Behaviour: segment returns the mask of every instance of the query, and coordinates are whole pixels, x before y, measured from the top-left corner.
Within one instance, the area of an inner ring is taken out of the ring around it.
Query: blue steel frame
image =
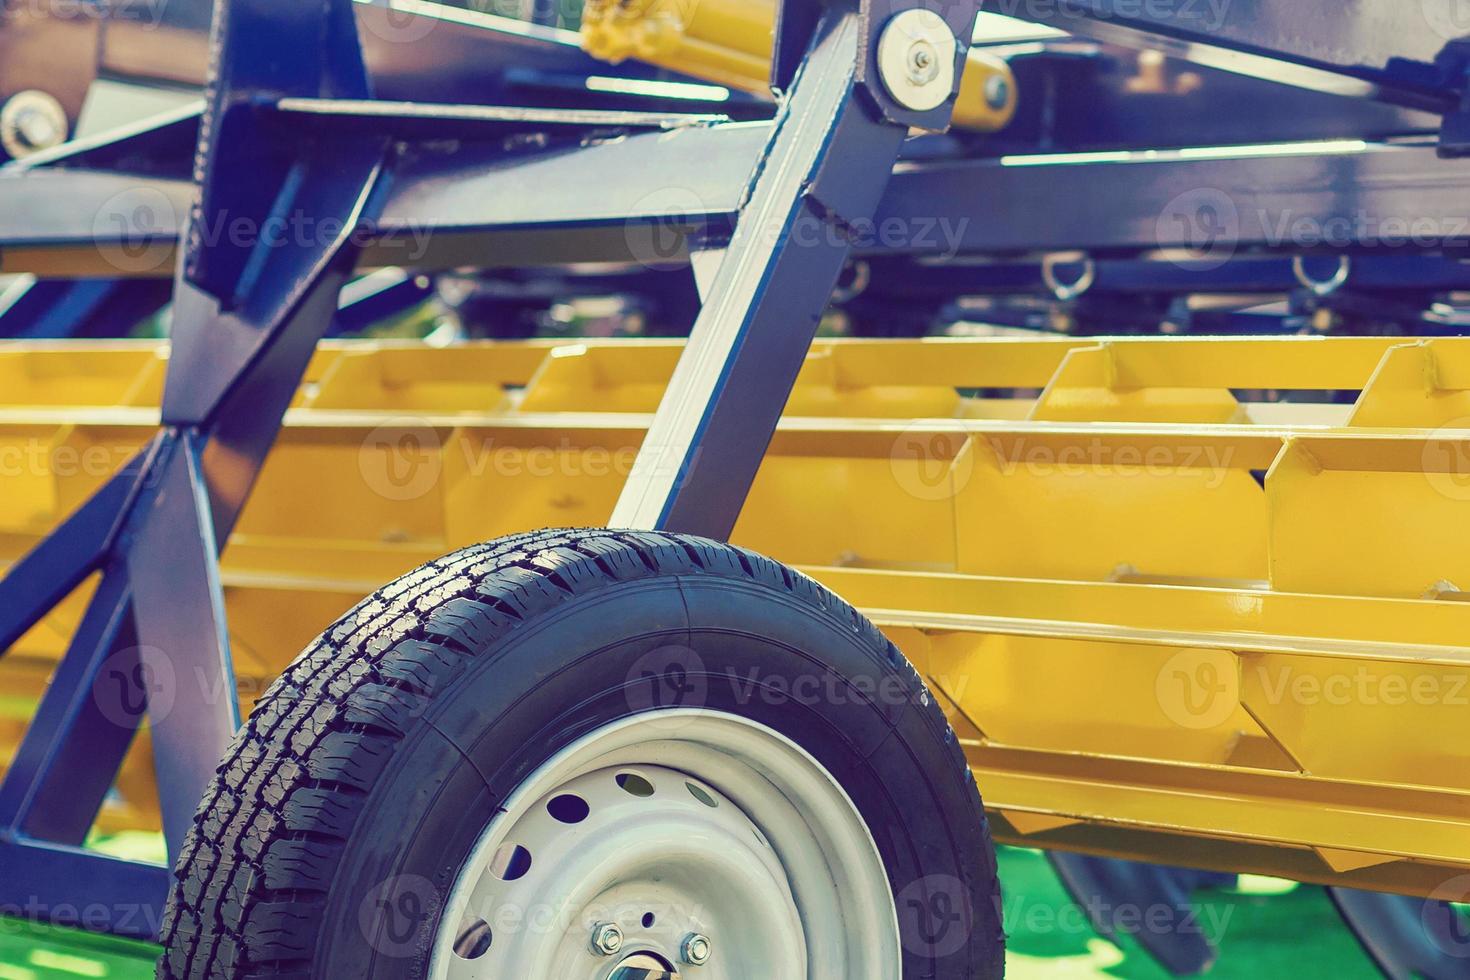
[[[908,127],[945,128],[948,108],[917,116],[893,104],[874,76],[874,35],[888,17],[923,0],[865,0],[861,5],[790,0],[782,4],[773,80],[785,94],[771,126],[698,128],[707,121],[605,111],[597,114],[374,103],[374,81],[393,78],[423,99],[422,77],[373,68],[358,38],[351,2],[285,6],[268,0],[218,0],[208,101],[199,120],[197,186],[166,166],[123,178],[110,168],[151,140],[166,143],[192,124],[187,116],[110,145],[67,151],[0,187],[0,245],[40,246],[98,264],[97,205],[123,188],[153,191],[190,218],[174,287],[174,334],[160,433],[134,461],[0,580],[0,652],[84,580],[98,579],[88,610],[0,789],[0,908],[108,908],[85,926],[140,937],[154,932],[166,872],[99,856],[80,847],[139,721],[149,715],[171,854],[238,720],[217,563],[316,341],[331,328],[339,292],[356,265],[388,264],[406,234],[434,232],[419,266],[442,269],[511,236],[538,262],[628,259],[628,227],[672,219],[639,210],[648,185],[636,178],[688,162],[698,205],[671,217],[700,268],[705,304],[613,522],[727,536],[839,274],[851,256],[900,261],[932,251],[922,242],[872,243],[856,231],[871,219],[971,216],[953,248],[992,255],[1086,249],[1104,258],[1101,278],[1124,292],[1158,272],[1129,258],[1155,249],[1200,244],[1152,221],[1178,193],[1205,185],[1244,188],[1246,205],[1288,198],[1319,222],[1343,217],[1449,213],[1470,193],[1470,170],[1436,158],[1456,153],[1466,59],[1397,0],[1358,0],[1347,13],[1323,0],[1233,2],[1211,26],[1144,5],[1062,0],[1053,23],[1119,43],[1166,43],[1174,55],[1321,91],[1382,101],[1420,116],[1372,116],[1374,126],[1444,116],[1446,140],[1353,153],[1166,155],[1149,163],[962,158],[928,162]],[[1059,855],[1065,878],[1079,893],[1174,904],[1182,881],[1155,870]],[[505,168],[499,137],[522,128],[567,133],[566,148],[592,128],[660,129],[688,124],[676,142],[645,136],[522,158]],[[286,215],[335,231],[299,241],[219,242],[208,231],[228,219],[264,224]],[[547,200],[515,189],[616,172],[634,176],[616,187],[585,179],[598,196]],[[1345,898],[1344,915],[1378,938],[1403,905]],[[1242,206],[1234,246],[1281,252],[1261,209]],[[150,704],[158,650],[187,682],[166,712]],[[164,214],[122,231],[127,244],[173,242],[182,228]],[[1419,289],[1461,286],[1460,266],[1437,260],[1414,267]],[[1211,953],[1161,940],[1154,952],[1177,969],[1197,968]],[[401,150],[446,135],[472,138],[452,156]],[[1282,281],[1282,259],[1267,257],[1244,273],[1251,283]],[[945,16],[963,39],[979,3],[954,3]],[[1381,963],[1421,963],[1407,939],[1378,952]],[[1204,279],[1218,286],[1243,272],[1238,262]],[[1379,269],[1386,286],[1402,274]]]
[[[369,93],[349,6],[286,9],[241,3],[219,5],[215,27],[219,48],[199,153],[202,194],[191,217],[186,256],[174,286],[173,352],[163,400],[163,428],[141,456],[0,581],[0,649],[7,648],[57,602],[95,572],[101,576],[82,623],[0,789],[0,863],[8,885],[46,908],[105,908],[107,931],[146,936],[156,931],[164,874],[99,857],[79,849],[145,711],[152,731],[165,831],[172,856],[239,720],[216,562],[318,339],[330,325],[338,291],[355,263],[354,230],[373,215],[388,138],[373,134],[302,141],[255,105],[261,95],[365,98]],[[298,215],[333,233],[281,244],[257,233],[251,248],[237,249],[209,239],[210,220],[245,218],[261,229],[269,217]],[[186,687],[165,712],[152,697],[160,690],[152,651],[161,651]]]
[[[0,293],[0,339],[23,340],[126,338],[139,323],[162,310],[173,294],[170,280],[142,279],[37,279],[28,275]],[[384,269],[382,274],[363,277],[345,287],[328,337],[357,334],[381,321],[410,310],[433,294],[432,278]]]
[[[0,292],[0,339],[44,340],[70,338],[101,338],[125,336],[139,321],[158,312],[168,301],[170,290],[167,281],[143,279],[37,279],[28,275]]]

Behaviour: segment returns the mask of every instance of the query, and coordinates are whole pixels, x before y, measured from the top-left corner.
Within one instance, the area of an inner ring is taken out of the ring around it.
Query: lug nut
[[[592,948],[601,955],[610,956],[616,954],[622,947],[624,939],[621,929],[614,923],[599,923],[593,927],[591,942]]]
[[[700,934],[691,934],[684,939],[681,949],[681,957],[684,962],[696,966],[708,963],[712,954],[711,942],[708,937]]]

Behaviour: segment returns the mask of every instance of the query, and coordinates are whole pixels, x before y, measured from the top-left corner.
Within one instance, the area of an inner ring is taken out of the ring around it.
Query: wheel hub
[[[655,955],[647,952],[636,953],[619,963],[609,976],[609,980],[680,980],[680,976],[676,968]]]
[[[861,818],[832,778],[798,747],[763,726],[713,712],[661,712],[610,725],[547,763],[509,798],[462,871],[444,913],[429,975],[435,980],[477,980],[515,976],[600,980],[783,980],[896,975],[897,920],[880,857]]]

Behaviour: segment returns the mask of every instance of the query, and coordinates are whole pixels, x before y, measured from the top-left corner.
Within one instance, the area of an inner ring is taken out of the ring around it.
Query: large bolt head
[[[712,945],[708,937],[700,934],[691,934],[684,939],[681,948],[681,957],[684,962],[693,965],[703,965],[709,962],[712,954]]]
[[[943,18],[931,10],[915,7],[895,15],[885,25],[879,37],[876,53],[880,78],[888,94],[900,105],[909,110],[928,111],[943,105],[953,92],[959,51],[958,41]]]
[[[65,109],[57,99],[46,92],[32,89],[16,93],[0,109],[0,145],[12,157],[17,159],[64,143],[68,135],[69,124]]]
[[[601,955],[610,956],[616,954],[622,947],[624,939],[621,929],[614,923],[598,923],[593,929],[591,943],[593,950]]]

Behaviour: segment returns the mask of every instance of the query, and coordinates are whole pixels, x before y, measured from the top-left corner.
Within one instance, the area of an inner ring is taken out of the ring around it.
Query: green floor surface
[[[1200,893],[1198,920],[1206,934],[1219,939],[1222,954],[1209,976],[1223,980],[1268,980],[1272,978],[1353,980],[1378,976],[1341,923],[1321,889],[1247,878],[1239,891]],[[1162,980],[1167,976],[1134,943],[1126,941],[1121,948],[1097,937],[1085,924],[1078,907],[1071,903],[1041,852],[1002,847],[1000,857],[1008,938],[1008,976],[1017,980],[1083,980],[1087,978],[1127,978],[1131,980]],[[145,980],[152,977],[155,946],[0,918],[0,980]],[[101,841],[102,849],[136,858],[157,855],[156,840],[145,838]]]

